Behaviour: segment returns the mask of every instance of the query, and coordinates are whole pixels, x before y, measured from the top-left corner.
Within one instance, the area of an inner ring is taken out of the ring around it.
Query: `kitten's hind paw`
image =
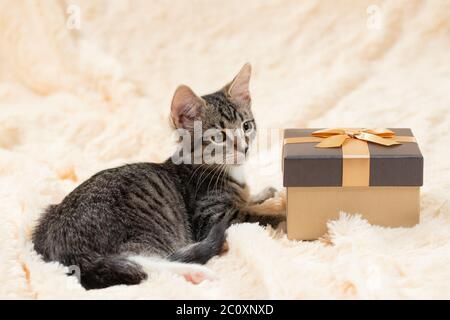
[[[148,274],[155,272],[167,271],[184,277],[188,281],[194,284],[197,284],[206,280],[211,280],[215,279],[215,274],[208,268],[202,265],[198,264],[190,263],[172,262],[159,258],[145,257],[147,256],[138,255],[129,257],[130,260],[137,263],[142,266],[145,272]]]
[[[192,283],[194,284],[198,284],[206,280],[205,274],[201,272],[193,272],[195,273],[184,274],[183,276],[187,281]]]
[[[195,268],[184,273],[182,275],[187,281],[192,283],[194,284],[198,284],[206,280],[212,280],[216,277],[212,271],[205,267],[195,265]]]

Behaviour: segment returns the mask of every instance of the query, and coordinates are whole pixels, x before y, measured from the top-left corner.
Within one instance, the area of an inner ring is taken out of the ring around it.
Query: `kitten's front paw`
[[[274,198],[277,192],[277,189],[273,187],[268,187],[263,190],[264,197],[265,195],[265,200],[272,198]]]
[[[259,204],[269,199],[274,198],[278,190],[272,187],[267,187],[259,193],[256,197],[254,197],[253,201],[255,204]]]

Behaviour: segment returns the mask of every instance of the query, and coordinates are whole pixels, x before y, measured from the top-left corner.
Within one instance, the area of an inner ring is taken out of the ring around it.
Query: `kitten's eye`
[[[210,137],[210,140],[214,143],[219,144],[223,143],[226,139],[226,135],[224,131],[218,131],[218,132]]]
[[[242,126],[244,131],[246,134],[250,134],[253,131],[254,127],[252,120],[250,120],[245,122],[244,122]]]

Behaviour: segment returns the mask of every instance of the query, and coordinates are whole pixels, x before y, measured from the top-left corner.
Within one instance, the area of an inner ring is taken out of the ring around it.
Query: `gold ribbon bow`
[[[385,146],[390,146],[400,144],[400,142],[395,140],[395,133],[391,130],[382,128],[378,129],[346,129],[335,128],[329,129],[319,130],[312,133],[312,136],[321,138],[325,139],[315,146],[319,148],[324,148],[341,147],[349,139],[356,139],[368,142],[370,142]]]
[[[396,136],[394,132],[386,128],[371,129],[329,128],[315,131],[308,137],[293,137],[284,139],[284,144],[295,143],[304,143],[319,142],[314,147],[321,148],[329,148],[342,147],[343,164],[342,179],[342,186],[369,186],[370,182],[370,154],[368,142],[388,147],[407,142],[417,142],[413,136]]]

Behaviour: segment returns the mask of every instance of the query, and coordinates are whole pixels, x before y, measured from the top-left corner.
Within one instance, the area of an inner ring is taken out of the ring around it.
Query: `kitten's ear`
[[[249,89],[249,83],[251,75],[251,65],[247,62],[241,69],[232,82],[225,87],[225,90],[228,96],[234,101],[241,104],[245,105],[249,105],[250,101],[251,101]]]
[[[171,107],[171,117],[174,124],[177,128],[192,128],[194,121],[201,120],[201,113],[204,106],[204,101],[199,97],[187,86],[181,84],[176,90],[173,97]]]

